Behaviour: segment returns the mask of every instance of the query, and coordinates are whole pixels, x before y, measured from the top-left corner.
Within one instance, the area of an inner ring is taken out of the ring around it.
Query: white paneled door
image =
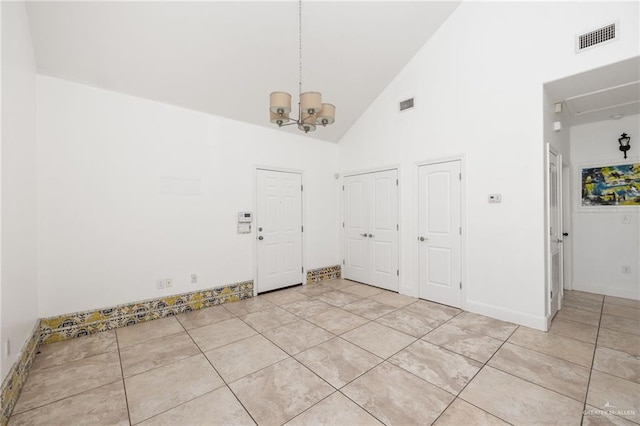
[[[301,174],[267,170],[257,170],[257,204],[256,223],[257,245],[257,289],[258,293],[302,283],[302,181]]]
[[[343,277],[349,279],[398,292],[398,191],[397,170],[391,170],[344,177],[344,254]]]
[[[418,170],[419,181],[418,188],[418,234],[417,239],[419,258],[419,297],[455,307],[461,307],[461,171],[460,160],[420,166]]]
[[[562,206],[563,202],[562,195],[562,162],[561,155],[550,149],[548,151],[548,187],[547,192],[549,197],[548,202],[549,244],[549,256],[551,260],[550,267],[550,278],[551,288],[549,296],[550,304],[550,318],[553,318],[560,308],[562,283],[563,279],[563,263]]]

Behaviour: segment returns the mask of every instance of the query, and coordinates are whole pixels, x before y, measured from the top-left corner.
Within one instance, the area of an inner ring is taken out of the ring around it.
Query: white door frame
[[[341,185],[339,189],[339,195],[340,217],[342,221],[339,227],[340,232],[339,237],[340,245],[339,243],[340,263],[341,267],[344,266],[345,252],[345,236],[344,229],[345,217],[344,192],[342,188],[344,187],[344,178],[364,174],[395,170],[397,171],[398,181],[397,201],[398,205],[398,221],[400,226],[402,200],[401,189],[402,185],[401,172],[401,168],[400,164],[393,164],[388,166],[364,169],[348,172],[344,172],[340,173],[341,177]],[[402,229],[401,225],[397,235],[398,239],[398,266],[399,270],[398,285],[398,293],[400,294],[402,274],[402,268],[401,259],[403,258]]]
[[[564,242],[563,247],[563,266],[564,275],[563,279],[564,289],[569,290],[573,290],[573,264],[572,253],[573,249],[572,214],[571,167],[563,156],[562,171],[563,169],[562,184],[563,210],[562,212],[563,228],[563,232],[569,233],[568,237],[563,237]]]
[[[252,224],[252,230],[251,234],[253,241],[253,261],[254,265],[253,272],[253,297],[257,296],[258,292],[258,242],[255,227],[257,220],[258,193],[257,188],[258,170],[299,174],[301,177],[301,182],[304,188],[305,182],[305,174],[303,170],[269,166],[257,165],[253,165],[253,185],[252,210],[254,213],[254,221]],[[307,269],[305,265],[307,264],[306,257],[306,232],[302,232],[301,248],[302,252],[302,262],[303,270],[301,273],[301,283],[306,286],[306,276]],[[305,208],[306,202],[306,191],[303,190],[301,194],[301,210],[302,214],[301,221],[304,230],[306,226]]]
[[[419,286],[418,279],[420,271],[419,258],[419,247],[417,240],[419,225],[419,167],[426,166],[455,161],[460,161],[460,167],[462,178],[460,181],[461,200],[460,204],[461,212],[461,217],[460,221],[462,229],[460,254],[461,256],[460,262],[462,286],[461,293],[460,308],[466,310],[467,292],[467,222],[466,169],[465,154],[460,154],[454,156],[437,158],[414,163],[413,172],[414,191],[413,192],[413,206],[414,214],[412,231],[412,235],[416,237],[416,242],[413,246],[413,268],[416,284],[416,297],[419,297]]]

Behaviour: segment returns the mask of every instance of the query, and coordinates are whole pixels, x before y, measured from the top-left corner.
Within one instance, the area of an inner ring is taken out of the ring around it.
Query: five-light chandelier
[[[325,126],[334,123],[335,119],[335,105],[322,102],[321,93],[317,92],[302,92],[302,0],[299,0],[298,5],[299,31],[299,105],[298,117],[296,121],[292,122],[290,117],[291,107],[291,96],[289,93],[277,91],[270,94],[270,119],[272,123],[276,124],[280,127],[297,124],[298,128],[306,133],[315,131],[317,125]]]

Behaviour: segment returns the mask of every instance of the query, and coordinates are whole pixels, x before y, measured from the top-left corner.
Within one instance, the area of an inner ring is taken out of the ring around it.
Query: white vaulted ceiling
[[[40,73],[153,100],[164,102],[253,124],[271,127],[268,115],[268,96],[271,91],[288,91],[296,102],[298,89],[298,18],[297,2],[84,2],[28,2],[28,10],[37,66]],[[323,140],[337,142],[348,129],[456,8],[459,1],[427,2],[369,2],[313,1],[303,3],[303,90],[322,91],[323,101],[333,103],[337,106],[336,123],[309,135]],[[281,131],[299,132],[293,126]]]

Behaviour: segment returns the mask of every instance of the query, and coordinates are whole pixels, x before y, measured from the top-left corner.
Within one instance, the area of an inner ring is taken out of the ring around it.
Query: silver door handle
[[[370,238],[373,238],[375,236],[372,234],[368,234],[369,239]]]
[[[418,237],[418,240],[422,242],[426,241],[429,239],[425,237]]]
[[[367,233],[364,233],[359,235],[362,235],[360,236],[367,237]]]

